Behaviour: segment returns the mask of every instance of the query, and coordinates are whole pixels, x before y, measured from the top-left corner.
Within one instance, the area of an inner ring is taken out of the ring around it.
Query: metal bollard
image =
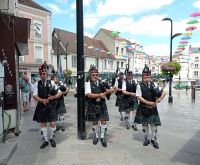
[[[191,96],[193,103],[195,100],[195,81],[191,81]]]

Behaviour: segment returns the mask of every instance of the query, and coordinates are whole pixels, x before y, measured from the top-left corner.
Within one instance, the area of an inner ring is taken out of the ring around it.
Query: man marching
[[[39,72],[41,80],[35,83],[34,87],[33,96],[38,102],[36,108],[34,115],[33,120],[38,122],[41,126],[41,134],[43,138],[43,142],[41,146],[39,147],[42,149],[48,146],[48,135],[47,124],[49,121],[50,125],[50,142],[52,146],[52,147],[56,147],[55,137],[56,123],[56,109],[55,111],[56,101],[54,101],[62,95],[60,91],[58,93],[57,91],[54,87],[54,82],[50,80],[47,80],[48,75],[45,67],[41,67],[39,70]]]
[[[101,81],[99,79],[98,74],[98,70],[96,67],[92,66],[90,69],[89,74],[90,74],[90,78],[89,82],[86,83],[85,92],[85,94],[87,98],[87,106],[88,104],[86,111],[86,120],[88,121],[92,121],[93,123],[93,133],[94,131],[93,139],[93,143],[95,146],[98,142],[99,138],[99,132],[100,134],[101,143],[103,147],[107,147],[106,135],[107,127],[107,121],[109,121],[109,117],[107,108],[106,103],[106,95],[109,94],[110,94],[115,91],[112,89],[105,89],[102,85]]]
[[[136,96],[137,80],[133,79],[133,75],[132,71],[128,71],[127,74],[127,78],[125,82],[122,87],[123,98],[121,106],[122,107],[122,111],[124,111],[126,112],[125,116],[126,128],[129,129],[130,129],[131,126],[135,131],[137,131],[137,127],[135,123],[134,122],[136,112],[138,104],[138,100],[137,100]]]
[[[118,75],[118,79],[116,79],[114,87],[116,87],[116,97],[117,95],[115,106],[120,107],[122,100],[123,95],[122,91],[123,91],[122,89],[122,85],[125,83],[124,78],[124,73],[122,72],[121,71]],[[122,112],[122,111],[119,107],[118,110],[121,116],[121,121],[125,120],[124,119],[124,112]]]
[[[161,125],[161,123],[158,112],[157,107],[157,103],[158,103],[165,97],[166,93],[163,92],[159,98],[156,94],[156,89],[153,82],[151,82],[151,72],[147,66],[145,66],[145,67],[142,74],[142,81],[138,86],[136,92],[136,97],[137,95],[139,101],[139,105],[137,111],[137,113],[135,119],[135,123],[142,124],[143,131],[145,135],[144,136],[144,141],[143,145],[146,146],[150,145],[149,129],[151,129],[151,134],[152,132],[151,138],[151,142],[154,148],[159,149],[159,146],[156,140],[157,140],[157,126]]]

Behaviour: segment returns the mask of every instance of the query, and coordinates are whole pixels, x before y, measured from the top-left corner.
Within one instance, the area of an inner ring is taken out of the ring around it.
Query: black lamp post
[[[161,20],[164,21],[170,21],[171,25],[171,29],[170,40],[170,62],[172,62],[172,40],[176,37],[182,35],[182,33],[177,33],[173,35],[173,22],[171,18],[165,18]],[[168,102],[171,103],[173,102],[172,89],[172,74],[170,70],[170,74],[169,72],[170,76],[169,87],[169,95]]]
[[[85,96],[84,79],[85,75],[84,74],[84,50],[83,43],[84,45],[83,30],[83,0],[76,0],[76,8],[77,26],[77,117],[78,115],[77,120],[78,126],[77,124],[78,130],[78,138],[83,140],[86,139],[86,134],[85,117]]]

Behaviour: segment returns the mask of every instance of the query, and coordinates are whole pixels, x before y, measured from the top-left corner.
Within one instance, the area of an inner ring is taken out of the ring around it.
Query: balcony
[[[42,59],[38,58],[36,58],[35,61],[35,63],[40,64],[42,63]]]

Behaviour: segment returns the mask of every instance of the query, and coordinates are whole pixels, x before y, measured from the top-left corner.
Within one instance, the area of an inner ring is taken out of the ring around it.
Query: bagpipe
[[[104,80],[106,81],[100,81],[100,84],[101,90],[103,93],[106,92],[107,88],[109,91],[110,87],[108,81]],[[109,100],[111,95],[112,94],[106,94],[106,98]]]

